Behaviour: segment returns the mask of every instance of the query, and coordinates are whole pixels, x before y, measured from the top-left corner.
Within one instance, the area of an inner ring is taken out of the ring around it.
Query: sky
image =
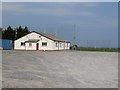
[[[32,31],[36,31],[41,32],[50,33],[68,40],[69,41],[70,41],[72,45],[74,43],[80,46],[85,46],[104,47],[117,47],[118,45],[118,3],[116,2],[57,2],[59,3],[51,2],[18,2],[3,2],[2,5],[2,27],[5,28],[10,25],[14,28],[19,26],[20,25],[23,27],[27,25],[31,32]],[[75,35],[76,39],[74,40],[73,38]]]
[[[2,27],[2,3],[0,1],[0,27]]]

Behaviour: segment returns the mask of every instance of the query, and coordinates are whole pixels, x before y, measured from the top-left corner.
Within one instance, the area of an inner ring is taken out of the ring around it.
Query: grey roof
[[[51,34],[40,33],[33,31],[31,31],[41,35],[54,41],[60,41],[64,42],[67,41],[63,39]]]

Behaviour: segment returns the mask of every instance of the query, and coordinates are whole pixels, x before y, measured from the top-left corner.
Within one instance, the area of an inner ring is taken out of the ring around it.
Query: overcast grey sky
[[[117,47],[118,41],[118,9],[117,2],[108,3],[102,2],[104,3],[95,2],[97,3],[89,2],[91,3],[85,2],[86,3],[81,2],[77,3],[64,3],[66,2],[60,3],[52,3],[54,2],[48,3],[49,2],[45,3],[39,2],[26,3],[4,2],[3,5],[3,13],[2,20],[3,18],[2,25],[3,23],[3,28],[5,28],[9,25],[11,25],[13,27],[18,27],[19,25],[24,26],[28,26],[32,32],[32,30],[34,30],[40,32],[40,31],[48,33],[51,33],[69,40],[72,44],[73,42],[74,29],[77,31],[76,32],[76,39],[75,43],[81,46],[85,46],[89,45],[90,46],[94,46],[96,40],[96,45],[99,46]],[[74,23],[75,24],[75,28],[74,27]]]

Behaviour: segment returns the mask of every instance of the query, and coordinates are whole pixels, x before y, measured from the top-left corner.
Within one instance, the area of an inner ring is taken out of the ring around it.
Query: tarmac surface
[[[47,52],[39,51],[12,51],[7,50],[2,52],[2,87],[5,88],[118,88],[118,53],[114,52],[96,52],[76,51],[45,51]]]
[[[2,50],[0,50],[0,89],[2,89]]]

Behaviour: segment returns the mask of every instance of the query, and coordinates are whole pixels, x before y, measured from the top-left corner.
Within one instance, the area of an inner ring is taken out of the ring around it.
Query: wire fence
[[[110,48],[111,46],[111,40],[87,40],[86,45],[88,47],[100,48],[104,48],[102,47],[106,48]]]
[[[105,40],[104,40],[100,38],[97,39],[99,40],[91,39],[91,37],[89,41],[88,39],[81,37],[83,36],[79,37],[79,34],[76,33],[80,32],[79,33],[83,31],[81,30],[77,30],[76,26],[74,25],[63,25],[65,26],[60,26],[46,27],[29,27],[30,31],[35,31],[42,32],[55,35],[56,36],[60,37],[69,41],[70,41],[71,45],[75,45],[75,44],[82,47],[86,47],[99,48],[104,48],[102,47],[106,48],[110,48],[112,43],[112,41],[107,39]],[[79,42],[80,41],[82,42]]]

